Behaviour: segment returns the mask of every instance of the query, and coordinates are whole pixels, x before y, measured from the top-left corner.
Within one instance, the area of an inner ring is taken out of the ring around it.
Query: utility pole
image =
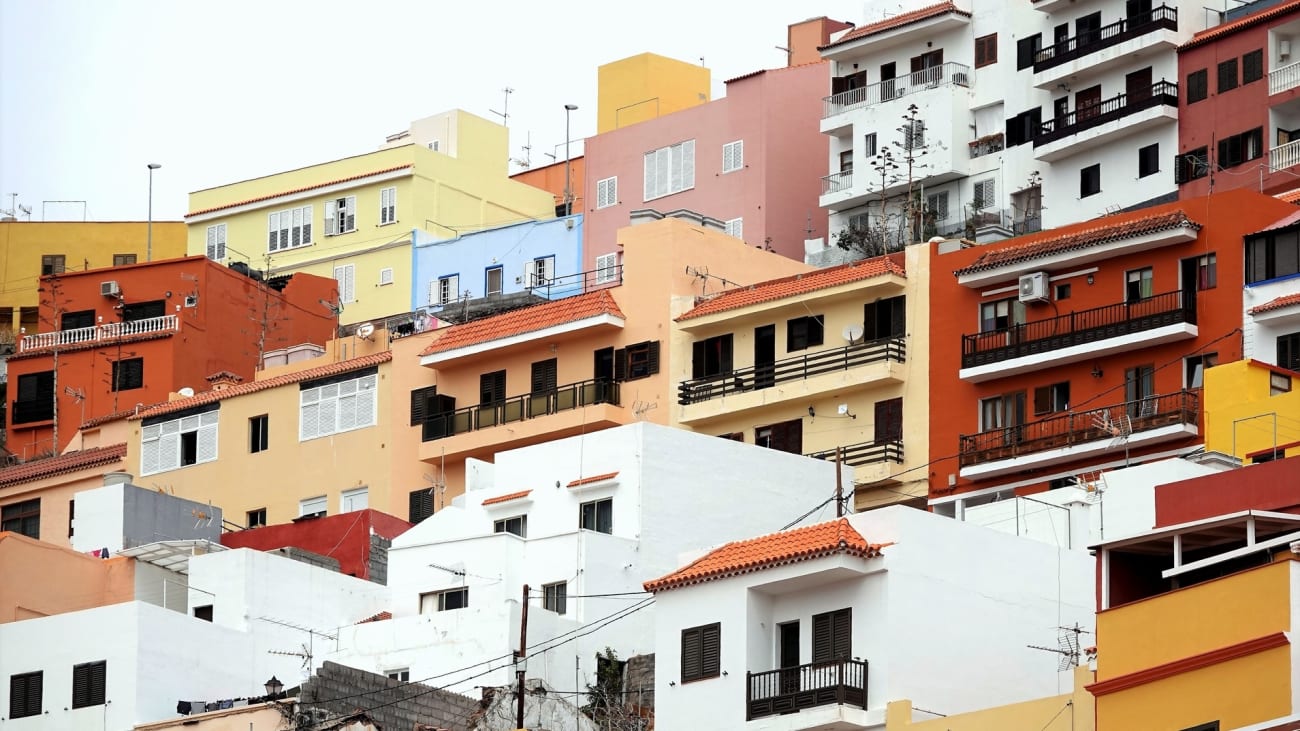
[[[837,445],[835,459],[836,487],[835,501],[836,505],[836,514],[837,518],[843,517],[843,492],[841,462],[841,447]]]
[[[517,664],[521,667],[516,671],[517,679],[517,729],[524,729],[525,705],[525,677],[526,673],[522,666],[526,656],[526,642],[530,587],[527,583],[523,587],[521,609],[521,623],[519,649],[516,655]]]

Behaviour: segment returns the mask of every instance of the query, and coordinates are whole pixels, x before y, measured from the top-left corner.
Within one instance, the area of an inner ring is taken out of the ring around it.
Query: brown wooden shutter
[[[685,682],[699,678],[702,671],[703,653],[702,628],[690,628],[682,631],[681,640],[681,681]]]
[[[842,609],[813,616],[813,663],[852,658],[851,637],[851,608]]]
[[[417,523],[434,514],[434,502],[431,488],[423,488],[409,493],[408,522]]]
[[[410,426],[420,425],[425,422],[430,414],[430,403],[432,398],[437,392],[436,386],[411,390],[410,417]]]
[[[614,380],[620,382],[627,380],[628,363],[626,347],[615,350],[614,357]]]
[[[658,373],[660,368],[660,341],[656,340],[648,342],[648,356],[647,360],[648,368],[648,374],[652,375]]]
[[[906,333],[906,309],[905,305],[906,301],[905,296],[900,296],[890,299],[891,305],[890,337],[903,337]]]
[[[534,362],[531,367],[531,379],[530,392],[535,395],[548,393],[555,390],[557,385],[557,361],[554,357],[543,361]]]
[[[874,438],[877,443],[895,441],[902,438],[902,397],[876,402],[874,406],[875,413]]]
[[[702,378],[705,374],[706,352],[706,341],[698,341],[693,343],[692,374],[692,378]]]
[[[701,631],[702,641],[702,658],[701,677],[717,677],[720,673],[720,624],[715,624],[703,627]]]

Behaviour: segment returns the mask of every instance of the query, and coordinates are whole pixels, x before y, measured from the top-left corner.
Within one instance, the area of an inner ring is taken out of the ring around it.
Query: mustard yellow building
[[[700,64],[689,63],[650,53],[644,53],[602,65],[598,69],[597,133],[603,133],[711,101],[711,74],[709,69]]]
[[[14,334],[26,327],[29,333],[57,328],[56,324],[40,324],[37,315],[40,300],[39,279],[42,275],[122,265],[147,261],[149,222],[50,222],[0,221],[0,276],[3,280],[0,289],[0,330],[11,329]],[[152,259],[157,260],[184,256],[186,252],[186,231],[184,222],[154,221],[152,225]]]
[[[1243,360],[1216,366],[1206,370],[1203,400],[1207,450],[1232,455],[1246,462],[1300,455],[1300,389],[1293,387],[1296,374],[1258,360]]]
[[[305,272],[338,279],[340,287],[341,324],[352,324],[410,311],[412,230],[422,229],[439,238],[518,221],[555,217],[551,194],[508,178],[508,133],[502,126],[459,110],[417,121],[408,132],[392,135],[378,151],[190,193],[188,215],[188,251],[228,263],[239,262],[272,275]]]
[[[1093,680],[1094,674],[1087,666],[1075,668],[1073,675],[1074,686],[1072,691],[1064,694],[960,714],[945,716],[914,707],[909,700],[891,701],[886,708],[886,731],[1009,731],[1013,730],[1038,731],[1092,731],[1096,728],[1093,697],[1086,688]]]

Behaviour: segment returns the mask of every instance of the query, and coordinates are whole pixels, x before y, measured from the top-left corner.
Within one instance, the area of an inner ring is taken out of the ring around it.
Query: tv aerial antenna
[[[508,87],[503,88],[504,96],[504,100],[503,111],[499,112],[489,109],[490,112],[502,118],[502,125],[508,128],[508,121],[509,117],[508,110],[509,95],[513,93],[514,89]]]
[[[1058,626],[1058,647],[1054,648],[1045,646],[1027,645],[1026,647],[1059,655],[1058,672],[1077,667],[1082,656],[1080,637],[1083,634],[1092,634],[1075,623],[1073,627]]]

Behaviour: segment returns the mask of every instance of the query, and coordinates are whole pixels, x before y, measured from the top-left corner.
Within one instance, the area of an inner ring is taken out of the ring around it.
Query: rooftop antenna
[[[528,131],[526,135],[526,144],[520,147],[524,154],[524,158],[521,160],[516,158],[512,161],[525,169],[529,169],[531,166],[531,131]]]
[[[31,216],[32,210],[31,206],[19,204],[17,207],[19,213],[25,216],[27,221],[31,221]]]
[[[503,111],[499,112],[492,110],[488,110],[492,113],[502,118],[502,125],[508,128],[508,121],[509,117],[508,110],[508,105],[509,95],[513,93],[513,89],[509,87],[503,88],[504,94],[504,100]]]
[[[1080,634],[1092,634],[1082,628],[1077,623],[1072,627],[1057,627],[1060,631],[1058,635],[1058,647],[1054,648],[1041,646],[1027,645],[1029,649],[1035,649],[1060,655],[1058,666],[1058,672],[1077,667],[1082,653],[1081,649]]]

